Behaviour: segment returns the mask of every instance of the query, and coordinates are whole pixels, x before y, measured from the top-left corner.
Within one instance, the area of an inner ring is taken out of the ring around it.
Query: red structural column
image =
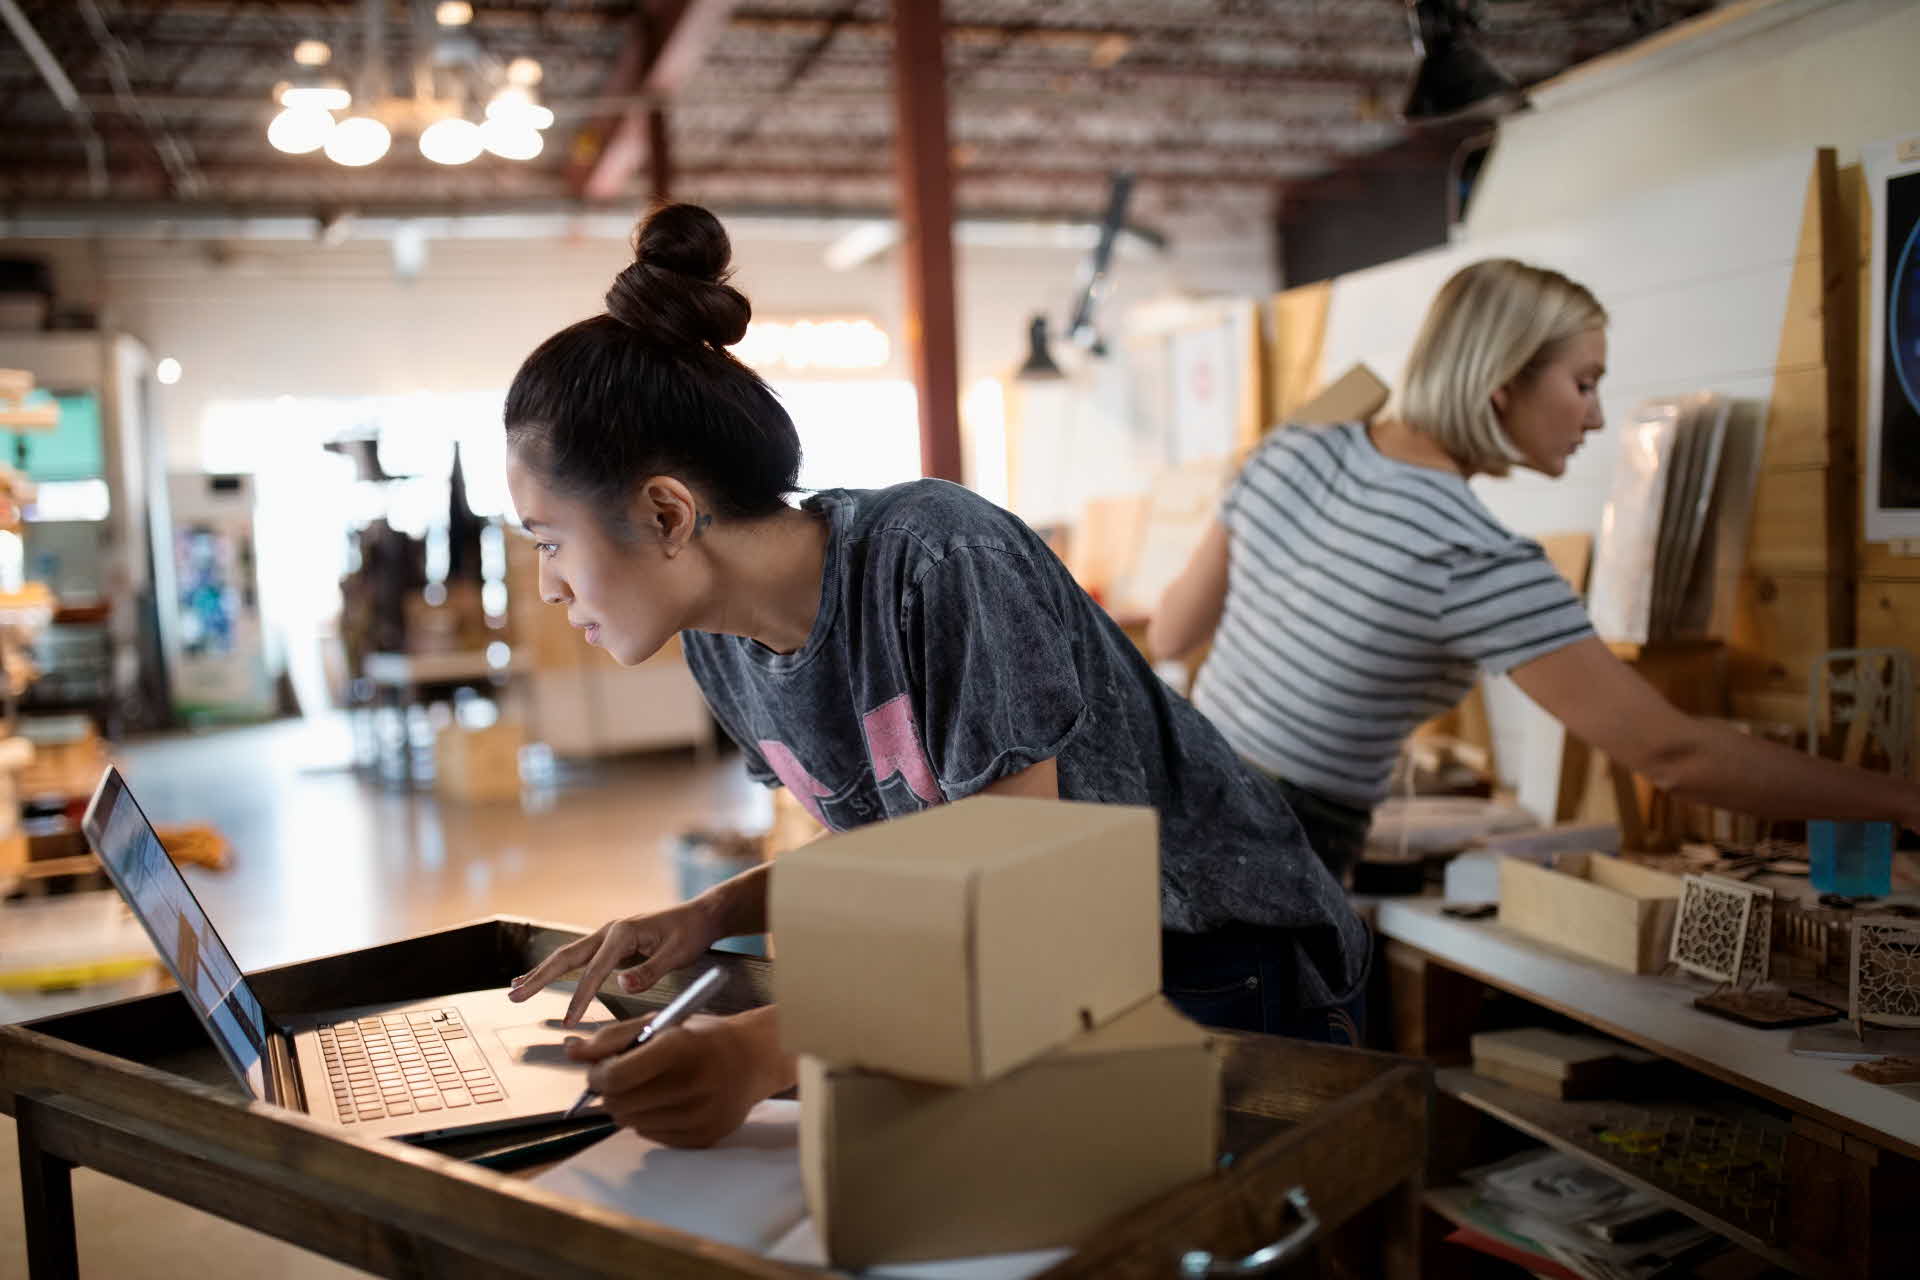
[[[939,0],[892,0],[894,93],[896,110],[895,166],[906,286],[905,334],[918,395],[923,475],[958,482],[963,480],[958,408],[957,317],[953,243],[953,187],[950,166],[943,22]]]

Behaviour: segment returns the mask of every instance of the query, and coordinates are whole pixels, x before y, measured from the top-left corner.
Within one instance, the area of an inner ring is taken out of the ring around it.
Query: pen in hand
[[[686,987],[639,1032],[630,1048],[636,1048],[647,1043],[657,1035],[671,1028],[706,1006],[724,983],[724,972],[717,966],[708,970]],[[589,1086],[564,1114],[569,1118],[574,1117],[597,1096],[596,1091]]]

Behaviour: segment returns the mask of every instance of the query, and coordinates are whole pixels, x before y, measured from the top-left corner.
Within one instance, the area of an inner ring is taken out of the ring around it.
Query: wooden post
[[[42,1150],[37,1133],[39,1103],[23,1095],[15,1097],[15,1114],[29,1275],[35,1280],[78,1280],[77,1249],[69,1162]]]
[[[953,211],[944,56],[944,29],[939,0],[896,0],[892,3],[894,92],[896,111],[895,167],[906,279],[905,334],[917,389],[924,475],[959,482],[963,480],[958,413],[956,299],[952,235]]]
[[[670,144],[667,115],[665,111],[655,107],[647,111],[647,127],[649,164],[653,198],[663,204],[671,199],[672,172]]]

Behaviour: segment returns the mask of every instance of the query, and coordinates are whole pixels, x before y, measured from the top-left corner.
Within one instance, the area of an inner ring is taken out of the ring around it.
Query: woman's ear
[[[1510,384],[1495,388],[1490,398],[1492,407],[1496,416],[1503,418],[1508,408],[1511,399]]]
[[[637,522],[652,530],[658,537],[663,550],[669,558],[677,555],[696,533],[701,518],[695,494],[681,481],[671,476],[653,476],[642,483],[637,502]]]

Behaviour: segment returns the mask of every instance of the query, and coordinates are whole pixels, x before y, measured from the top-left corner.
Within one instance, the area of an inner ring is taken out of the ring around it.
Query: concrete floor
[[[262,727],[152,739],[115,754],[136,796],[155,822],[210,821],[219,827],[236,849],[226,872],[187,871],[192,887],[243,967],[251,969],[382,942],[501,911],[583,926],[677,900],[676,879],[664,841],[693,827],[764,828],[771,810],[766,793],[746,778],[736,755],[702,763],[683,756],[639,757],[565,772],[555,792],[522,804],[465,805],[387,789],[349,769],[349,736],[338,722],[288,722]],[[331,1277],[362,1274],[84,1169],[74,1179],[81,1274],[206,1280],[210,1277]],[[12,1120],[0,1116],[0,1280],[26,1276],[17,1161]]]

